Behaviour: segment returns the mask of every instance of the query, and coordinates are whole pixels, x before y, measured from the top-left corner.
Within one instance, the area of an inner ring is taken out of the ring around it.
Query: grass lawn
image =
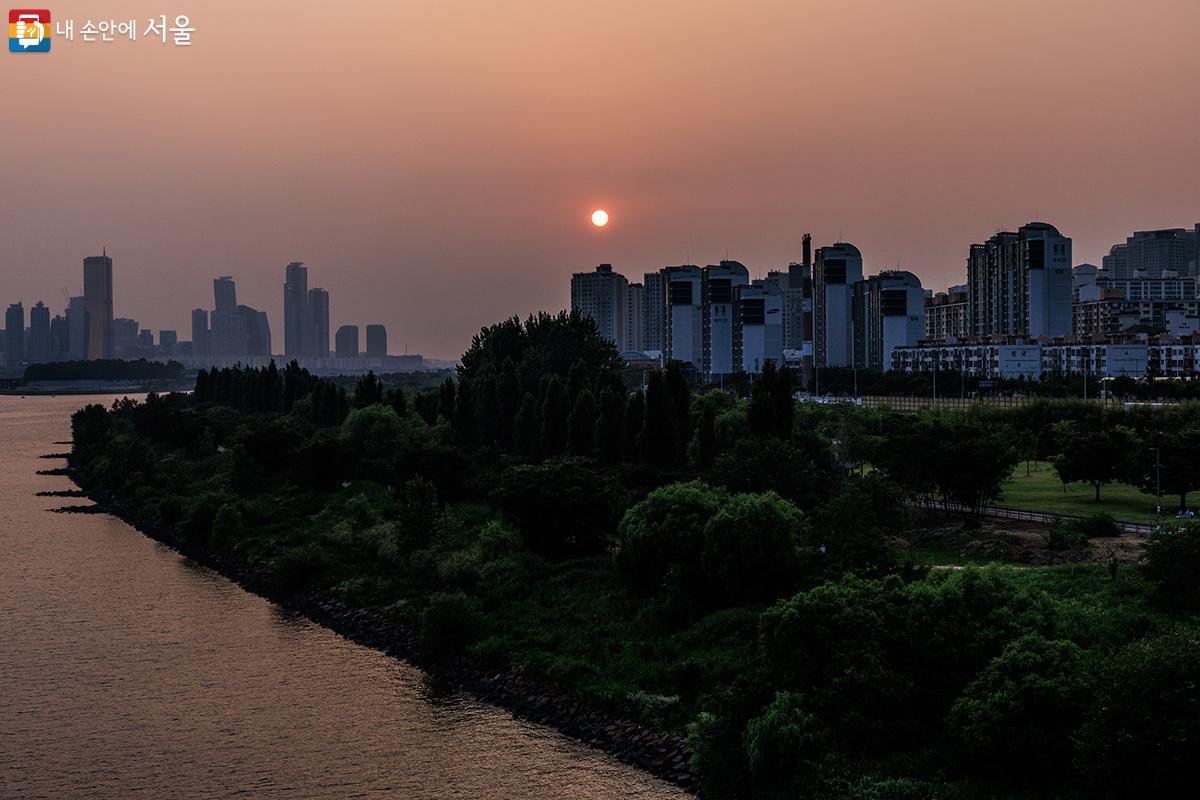
[[[1155,501],[1153,494],[1147,494],[1134,487],[1122,484],[1109,484],[1101,488],[1099,503],[1095,502],[1095,489],[1088,483],[1074,483],[1063,486],[1052,466],[1046,462],[1031,462],[1028,476],[1026,463],[1022,462],[1014,471],[1011,478],[1003,486],[999,504],[1015,508],[1051,513],[1083,515],[1099,512],[1107,513],[1119,520],[1134,522],[1152,522],[1154,517]],[[1163,496],[1164,511],[1174,509],[1178,498]]]

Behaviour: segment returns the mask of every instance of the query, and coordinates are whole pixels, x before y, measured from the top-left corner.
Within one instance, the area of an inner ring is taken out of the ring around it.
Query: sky
[[[55,20],[75,20],[75,41],[55,37],[50,54],[0,54],[0,95],[6,99],[0,208],[0,303],[43,301],[60,311],[63,291],[81,292],[83,258],[105,247],[114,260],[115,313],[190,338],[189,309],[212,306],[212,277],[234,275],[241,302],[269,312],[276,351],[282,350],[282,272],[290,260],[308,264],[310,285],[330,290],[332,325],[385,323],[391,351],[456,359],[480,327],[509,316],[568,307],[570,274],[604,262],[633,279],[669,264],[741,260],[755,277],[799,259],[802,233],[812,232],[815,246],[846,239],[860,246],[868,272],[901,265],[935,290],[964,281],[968,245],[1039,217],[1074,239],[1074,260],[1094,262],[1133,230],[1194,225],[1200,218],[1200,4],[1191,0],[796,0],[788,2],[501,0],[313,2],[306,0],[92,0],[52,4]],[[188,49],[147,39],[83,43],[78,31],[87,20],[147,19],[187,14],[196,30]],[[610,226],[596,230],[588,219],[599,206],[610,211]]]

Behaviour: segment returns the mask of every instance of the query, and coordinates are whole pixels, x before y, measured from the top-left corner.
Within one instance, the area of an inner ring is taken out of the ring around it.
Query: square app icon
[[[9,9],[9,50],[16,53],[49,52],[51,47],[51,15],[48,9]]]

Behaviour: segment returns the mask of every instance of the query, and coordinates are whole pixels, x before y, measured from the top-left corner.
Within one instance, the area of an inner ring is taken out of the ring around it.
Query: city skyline
[[[635,275],[657,266],[729,256],[759,275],[798,259],[804,229],[821,242],[854,241],[871,269],[900,266],[934,288],[957,283],[964,241],[1041,217],[1072,233],[1077,260],[1096,263],[1129,231],[1190,224],[1197,216],[1199,109],[1187,102],[1200,60],[1194,41],[1200,6],[1175,0],[1107,5],[1102,15],[1076,1],[990,5],[926,2],[805,3],[757,10],[701,1],[682,16],[671,3],[613,4],[588,9],[540,2],[509,10],[482,3],[414,9],[396,4],[368,6],[373,31],[351,48],[322,49],[315,43],[329,21],[323,6],[214,3],[193,14],[198,31],[190,49],[64,47],[42,58],[10,59],[4,80],[36,96],[55,97],[32,125],[12,125],[10,185],[53,189],[6,193],[0,204],[7,247],[1,271],[8,301],[56,298],[63,284],[76,294],[76,259],[106,245],[121,261],[117,315],[141,315],[151,328],[181,328],[212,276],[232,273],[250,302],[281,321],[278,266],[299,259],[326,275],[321,284],[334,294],[330,331],[345,323],[338,306],[389,326],[396,348],[453,359],[486,322],[568,305],[562,277],[589,264],[610,263]],[[273,55],[264,62],[243,31],[265,30]],[[1165,21],[1150,38],[1129,35],[1150,17]],[[606,229],[593,228],[588,215],[603,206],[612,216]],[[133,17],[160,10],[141,0],[123,4]],[[89,120],[86,137],[72,136],[80,118]],[[82,4],[65,4],[62,15],[83,15]]]

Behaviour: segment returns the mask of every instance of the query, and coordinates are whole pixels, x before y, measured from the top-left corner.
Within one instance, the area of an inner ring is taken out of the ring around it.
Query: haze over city
[[[676,263],[713,263],[729,254],[758,276],[798,258],[804,230],[820,245],[843,239],[857,243],[869,270],[901,264],[934,290],[961,281],[968,244],[1037,218],[1049,220],[1074,241],[1074,260],[1094,262],[1133,230],[1192,225],[1198,216],[1200,113],[1194,99],[1200,5],[1182,0],[1094,4],[1086,2],[814,2],[769,4],[675,3],[361,4],[349,10],[317,3],[113,3],[106,18],[188,13],[197,29],[191,48],[74,42],[43,58],[10,58],[0,80],[6,96],[31,98],[30,111],[6,126],[6,190],[0,197],[0,226],[6,245],[0,272],[6,301],[59,303],[62,286],[79,293],[81,260],[106,246],[115,263],[116,316],[136,317],[145,327],[187,330],[189,309],[208,303],[214,276],[234,275],[243,301],[266,311],[282,332],[282,269],[291,261],[305,261],[332,295],[331,324],[384,322],[394,351],[455,358],[481,325],[515,314],[568,306],[568,275],[606,261],[631,276]],[[66,2],[52,8],[58,18],[98,14],[93,4]],[[611,224],[596,230],[588,218],[598,206],[611,212]]]

